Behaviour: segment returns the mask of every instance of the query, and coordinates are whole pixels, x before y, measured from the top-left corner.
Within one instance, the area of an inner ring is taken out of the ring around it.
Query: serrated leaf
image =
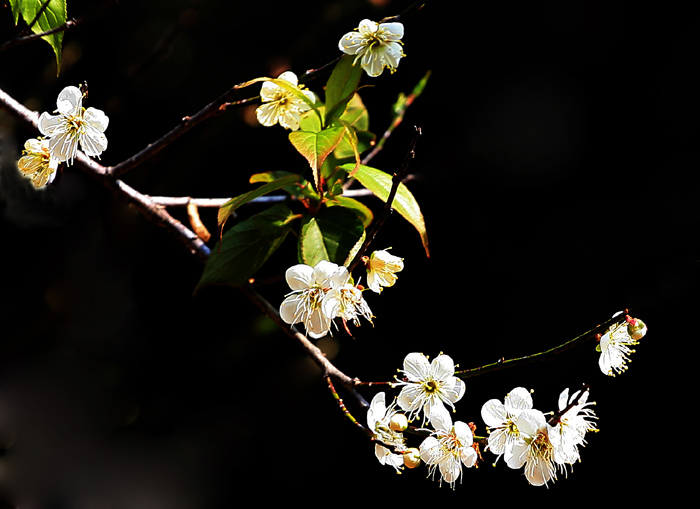
[[[246,283],[279,247],[291,229],[291,221],[295,215],[285,204],[277,204],[264,211],[238,223],[224,233],[220,245],[217,243],[205,265],[201,278],[195,289],[195,294],[205,287],[212,285],[237,286]]]
[[[319,132],[295,131],[289,134],[289,140],[299,153],[306,158],[312,170],[316,189],[320,189],[319,177],[319,173],[324,161],[340,142],[345,132],[345,128],[341,126],[334,126],[323,130]]]
[[[292,173],[271,181],[253,190],[242,194],[229,200],[219,208],[218,215],[218,223],[220,229],[226,221],[235,210],[244,204],[256,198],[290,185],[300,180],[300,176]],[[250,182],[254,184],[252,176]]]
[[[36,18],[36,22],[31,27],[32,32],[37,33],[42,33],[61,26],[67,22],[67,15],[66,0],[49,0],[48,5],[42,10],[45,0],[12,0],[11,5],[15,19],[15,25],[18,21],[18,12],[21,12],[24,20],[29,26]],[[62,46],[63,32],[58,32],[42,37],[52,48],[55,54],[57,66],[57,75],[60,70],[62,59]],[[36,15],[40,12],[39,16]]]
[[[316,216],[306,216],[302,226],[298,246],[299,262],[314,266],[320,261],[325,260],[342,265],[350,262],[358,247],[358,243],[364,238],[364,228],[361,220],[355,212],[341,207],[332,207],[321,210]]]
[[[397,190],[392,206],[401,215],[414,226],[419,233],[427,256],[429,256],[429,252],[428,239],[423,216],[419,206],[413,195],[403,183],[400,183]],[[340,169],[349,173],[355,171],[354,178],[358,181],[366,188],[371,191],[378,197],[386,202],[392,187],[392,176],[378,169],[369,166],[361,165],[356,170],[356,165],[352,163],[340,165]]]

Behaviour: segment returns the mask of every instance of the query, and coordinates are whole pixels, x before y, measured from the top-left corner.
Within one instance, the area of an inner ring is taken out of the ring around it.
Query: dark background
[[[559,391],[589,383],[601,432],[590,435],[580,464],[547,489],[529,486],[520,471],[492,466],[489,452],[478,470],[468,470],[454,492],[425,478],[426,469],[397,474],[375,461],[372,445],[343,418],[309,359],[234,289],[212,288],[192,297],[203,266],[174,240],[77,168],[69,168],[51,188],[35,194],[13,166],[25,139],[38,135],[1,111],[0,231],[3,255],[0,286],[0,501],[21,508],[228,508],[254,494],[257,501],[381,505],[431,500],[440,503],[558,503],[579,499],[604,504],[626,499],[632,490],[673,497],[685,488],[681,464],[692,448],[690,361],[696,340],[698,237],[697,21],[672,5],[647,10],[621,2],[471,2],[457,8],[434,1],[405,21],[405,53],[397,73],[363,81],[372,130],[380,135],[390,122],[390,104],[431,69],[429,85],[373,164],[390,172],[400,166],[416,125],[423,131],[411,169],[416,179],[410,186],[425,214],[432,255],[426,259],[417,232],[396,214],[387,222],[375,245],[405,257],[406,267],[394,289],[366,297],[377,318],[350,338],[340,333],[319,343],[342,371],[365,380],[390,380],[408,352],[449,353],[464,369],[535,352],[565,342],[627,307],[650,326],[626,374],[611,379],[599,372],[594,343],[542,365],[470,379],[456,418],[476,422],[482,435],[481,405],[519,385],[533,389],[536,408],[554,411]],[[57,78],[51,49],[40,41],[0,53],[0,87],[36,112],[51,110],[62,87],[89,82],[89,102],[111,117],[102,164],[113,165],[135,153],[238,82],[291,69],[300,75],[337,57],[337,40],[363,20],[398,14],[409,2],[302,2],[122,1],[99,9],[94,2],[68,1],[69,18],[88,18],[64,37],[64,68]],[[229,197],[245,191],[250,173],[303,167],[305,163],[287,142],[285,130],[256,126],[252,109],[232,111],[199,125],[153,159],[124,176],[125,182],[150,195]],[[296,259],[291,240],[273,257],[259,276],[277,276]],[[16,35],[8,6],[0,6],[2,42]],[[286,285],[273,284],[260,290],[274,305],[282,300]],[[203,219],[213,231],[216,211],[203,211]],[[361,422],[366,417],[346,400]],[[308,84],[319,93],[322,81]]]

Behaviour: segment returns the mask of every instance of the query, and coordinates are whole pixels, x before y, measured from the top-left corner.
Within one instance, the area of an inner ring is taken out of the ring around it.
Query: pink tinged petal
[[[426,379],[430,373],[430,364],[427,358],[423,354],[414,352],[407,355],[404,361],[404,365],[403,370],[409,381],[415,382]]]
[[[62,115],[73,116],[78,115],[82,113],[82,93],[78,87],[70,86],[63,89],[59,95],[57,101],[57,109]]]
[[[541,411],[528,409],[530,410],[524,410],[519,416],[517,420],[517,426],[520,432],[532,437],[537,435],[538,431],[546,426],[546,420]]]

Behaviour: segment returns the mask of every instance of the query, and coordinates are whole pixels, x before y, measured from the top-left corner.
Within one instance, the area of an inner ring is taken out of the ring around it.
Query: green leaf
[[[30,29],[35,33],[42,33],[58,27],[66,23],[67,19],[67,15],[66,0],[49,0],[47,6],[42,10],[46,0],[11,0],[11,5],[15,20],[16,25],[18,21],[18,13],[21,12],[24,20],[28,25],[32,23],[36,17],[36,21]],[[59,32],[42,37],[52,48],[56,56],[57,70],[57,75],[60,71],[62,56],[62,46],[63,32]]]
[[[343,207],[330,207],[322,210],[315,216],[306,216],[302,226],[298,247],[299,253],[299,262],[314,266],[320,261],[325,260],[339,264],[345,264],[350,262],[361,245],[365,230],[361,220],[356,213]]]
[[[335,66],[326,85],[325,95],[326,117],[326,125],[330,124],[335,117],[342,115],[348,102],[352,99],[358,86],[363,71],[361,67],[352,65],[355,57],[351,55],[343,55]]]
[[[206,286],[215,285],[238,286],[247,282],[268,259],[273,252],[280,246],[291,229],[291,220],[296,217],[290,209],[284,204],[277,204],[266,210],[236,224],[223,235],[219,249],[219,242],[214,248],[204,268],[203,273],[195,290],[195,294]]]
[[[299,175],[290,173],[275,180],[270,181],[254,190],[240,195],[231,199],[219,208],[218,215],[218,224],[221,229],[226,221],[235,210],[244,204],[258,197],[287,186],[299,181],[300,179]],[[251,176],[251,183],[255,183],[254,178],[262,178],[258,175]]]
[[[398,187],[392,207],[416,228],[420,235],[427,256],[429,256],[429,250],[427,234],[423,216],[417,202],[412,194],[404,184],[400,183]],[[361,165],[353,175],[364,187],[368,189],[385,202],[389,198],[389,193],[392,187],[392,175],[372,167]],[[356,166],[353,162],[339,166],[340,169],[349,173],[355,170]]]
[[[289,140],[299,153],[306,158],[313,172],[316,189],[320,189],[319,177],[319,173],[324,161],[340,142],[345,132],[345,128],[341,126],[337,126],[324,129],[319,132],[296,131],[289,133]]]
[[[369,227],[373,219],[373,214],[370,208],[365,205],[361,202],[353,198],[340,195],[338,196],[334,196],[332,200],[327,201],[326,205],[330,207],[335,206],[341,206],[354,211],[360,219],[365,229]]]

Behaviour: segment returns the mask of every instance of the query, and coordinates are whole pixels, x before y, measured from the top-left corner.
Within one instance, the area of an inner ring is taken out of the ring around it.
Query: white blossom
[[[377,23],[366,19],[361,21],[357,29],[344,35],[339,42],[339,49],[343,52],[350,55],[356,55],[353,65],[359,60],[361,66],[369,76],[374,77],[381,75],[384,69],[388,68],[391,72],[395,71],[401,58],[405,56],[403,52],[401,40],[404,34],[404,25],[398,22],[384,23]]]
[[[521,412],[516,421],[516,425],[519,431],[519,435],[511,449],[505,449],[504,460],[510,468],[517,469],[524,467],[525,475],[529,483],[538,486],[545,485],[550,481],[556,480],[556,471],[554,459],[554,448],[549,437],[549,427],[542,412],[532,409],[526,409]]]
[[[491,399],[482,406],[481,415],[489,431],[487,448],[499,457],[511,449],[520,436],[520,432],[517,426],[517,419],[522,411],[532,409],[533,403],[531,392],[522,387],[516,387],[506,395],[503,402],[497,399]]]
[[[286,280],[292,291],[286,297],[280,307],[280,317],[289,324],[303,323],[308,335],[315,339],[327,335],[331,325],[331,319],[323,311],[323,302],[327,293],[333,288],[346,284],[350,276],[346,267],[327,261],[321,261],[314,267],[304,264],[300,264],[290,267],[285,274]]]
[[[347,322],[353,322],[356,326],[360,325],[359,317],[363,317],[371,323],[373,316],[371,310],[365,300],[360,289],[349,283],[348,283],[331,288],[327,293],[323,301],[322,308],[322,312],[331,320],[338,317]]]
[[[49,137],[49,145],[52,156],[61,162],[66,162],[70,165],[75,157],[79,146],[87,156],[98,157],[107,147],[107,140],[104,132],[108,125],[109,120],[103,111],[92,107],[85,109],[82,105],[83,94],[78,87],[70,86],[63,89],[58,97],[56,115],[52,115],[45,112],[39,117],[39,129],[43,135]]]
[[[312,108],[299,94],[306,96],[311,102],[315,102],[315,95],[298,84],[298,78],[292,71],[286,71],[279,75],[277,79],[287,83],[289,88],[270,81],[264,82],[261,88],[261,97],[262,103],[256,110],[256,115],[259,123],[265,126],[272,126],[278,123],[283,127],[294,131],[299,130],[301,115]]]
[[[384,446],[379,443],[375,444],[375,455],[382,465],[387,464],[394,467],[399,473],[404,464],[404,458],[403,454],[407,449],[405,445],[405,440],[401,432],[392,429],[391,423],[392,419],[398,413],[395,404],[386,407],[386,397],[384,392],[380,392],[375,395],[372,400],[367,415],[367,420],[369,429],[375,438],[384,444],[393,448],[395,452]]]
[[[443,407],[447,403],[454,411],[454,404],[461,399],[465,391],[465,383],[455,375],[455,366],[451,357],[441,354],[430,363],[426,356],[420,353],[410,353],[405,357],[403,372],[405,379],[396,384],[402,386],[398,399],[399,406],[405,411],[409,413],[408,418],[412,419],[422,411],[424,416],[423,421],[429,423],[434,409]]]
[[[367,271],[367,281],[369,289],[376,293],[381,293],[384,287],[390,287],[394,285],[397,279],[396,273],[402,271],[404,267],[403,259],[391,254],[386,250],[379,250],[374,252],[368,257],[365,260]]]
[[[31,139],[26,141],[24,146],[23,155],[17,162],[18,169],[30,180],[35,188],[40,188],[50,183],[54,180],[59,163],[57,159],[51,155],[48,139]]]
[[[549,432],[550,440],[554,448],[555,461],[561,465],[572,464],[580,459],[578,447],[586,444],[585,436],[588,431],[598,431],[594,419],[598,419],[590,407],[596,403],[587,401],[589,393],[586,389],[585,393],[577,390],[570,398],[568,387],[560,395],[558,403],[559,412],[564,412],[559,417],[557,423],[551,427]]]
[[[431,423],[435,431],[420,444],[420,459],[429,466],[429,475],[434,476],[437,468],[441,475],[441,482],[445,481],[453,487],[462,474],[462,464],[470,468],[476,463],[477,454],[473,446],[473,433],[468,424],[458,421],[453,424],[448,410],[444,407],[434,407],[431,414]]]
[[[628,369],[627,363],[630,359],[629,356],[636,351],[631,347],[637,345],[638,341],[635,340],[628,334],[626,324],[618,324],[613,326],[601,337],[599,346],[601,353],[599,360],[599,366],[602,372],[609,376],[614,376],[623,372]]]

